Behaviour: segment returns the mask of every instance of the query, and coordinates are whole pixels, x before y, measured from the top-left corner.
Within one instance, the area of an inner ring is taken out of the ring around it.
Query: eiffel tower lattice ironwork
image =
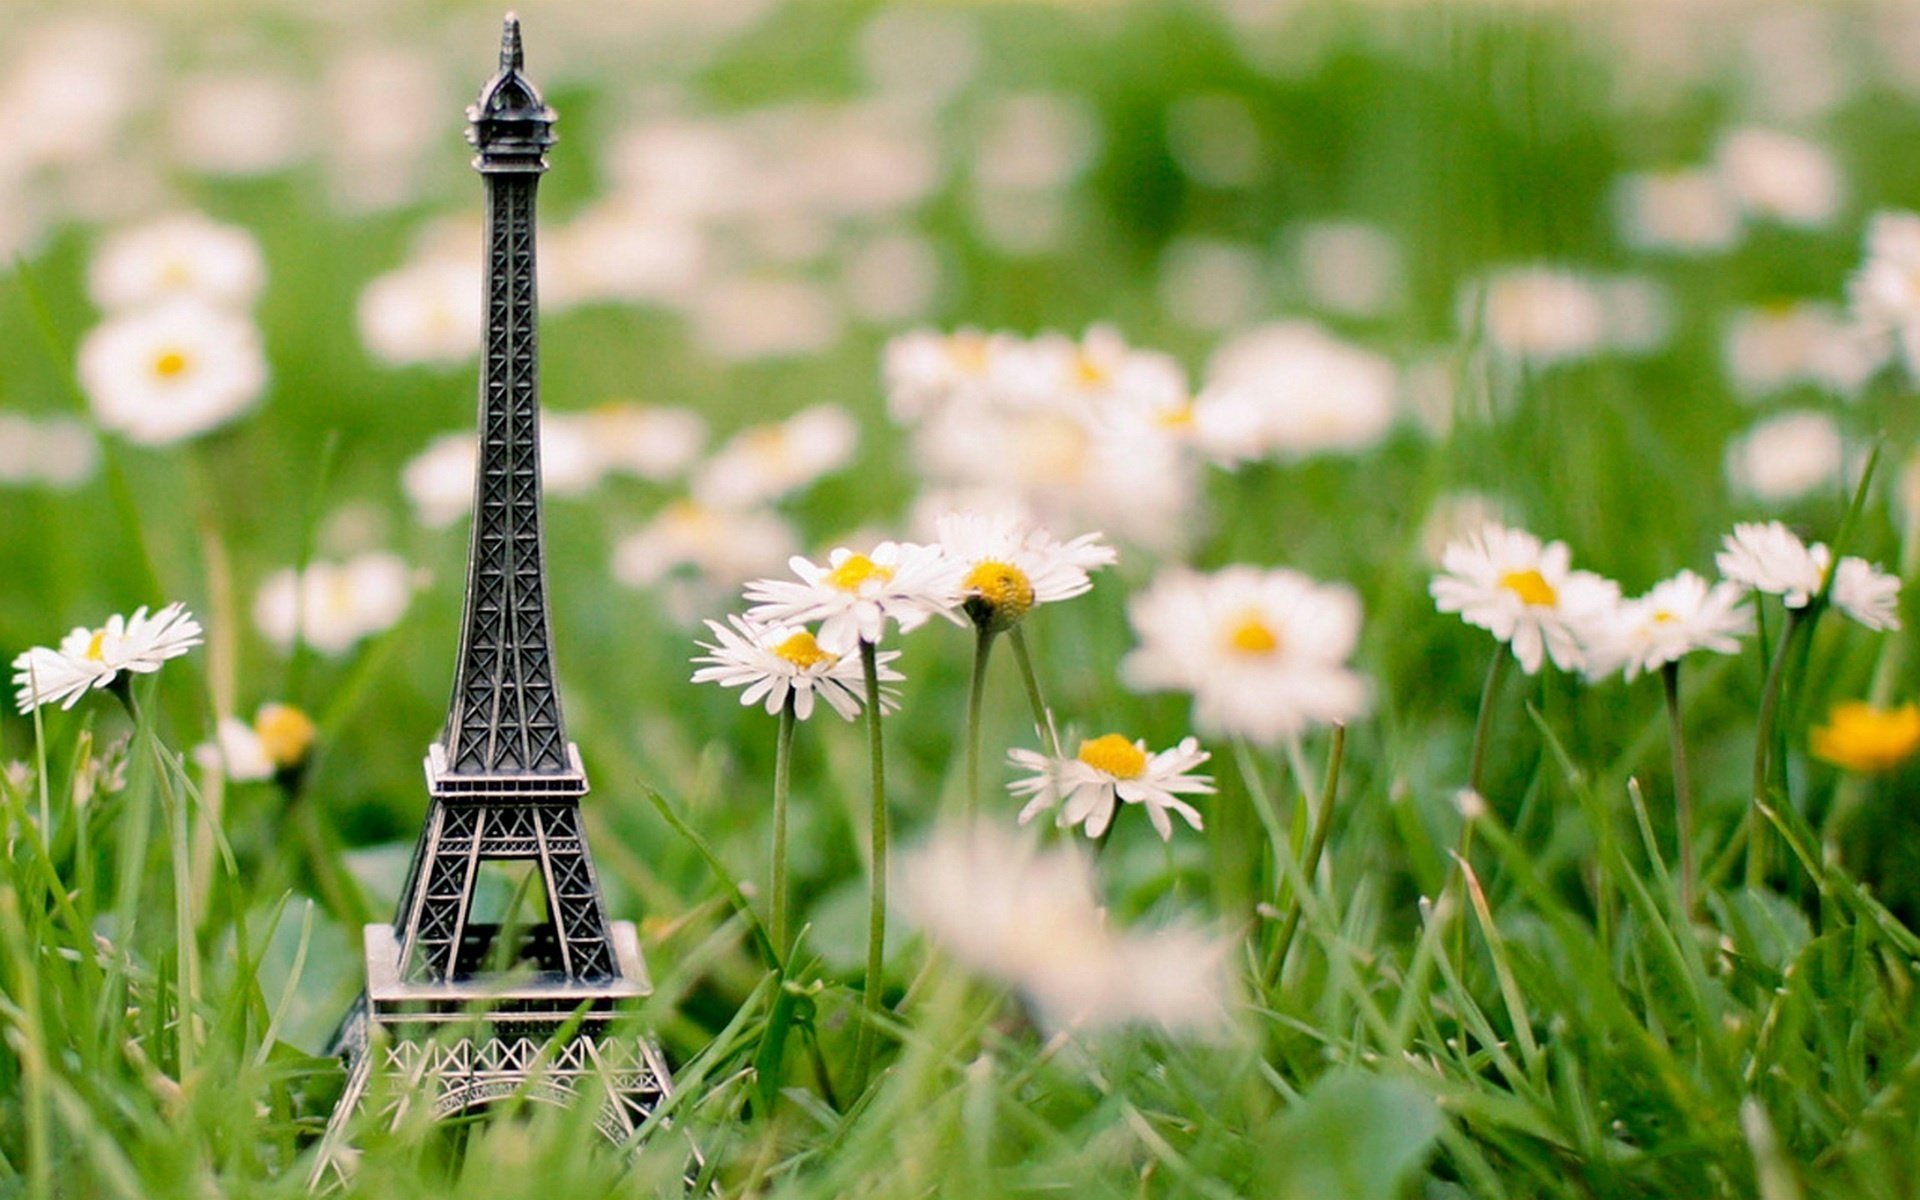
[[[556,117],[524,73],[518,20],[507,16],[498,71],[468,111],[471,143],[486,192],[486,331],[480,383],[477,470],[465,609],[449,715],[425,762],[431,804],[392,923],[365,927],[368,988],[342,1025],[334,1049],[348,1060],[348,1083],[321,1143],[310,1180],[319,1188],[342,1182],[351,1156],[347,1137],[355,1113],[367,1106],[376,1069],[412,1082],[437,1117],[476,1108],[512,1095],[562,1104],[589,1090],[603,1100],[597,1124],[609,1138],[627,1144],[670,1089],[669,1076],[652,1042],[619,1017],[620,1004],[651,991],[632,924],[608,919],[583,828],[580,803],[589,786],[576,748],[567,739],[554,670],[542,549],[534,196]],[[526,863],[528,891],[545,897],[545,919],[526,926],[476,920],[475,899],[483,863]],[[404,1088],[380,1112],[397,1123],[409,1102]]]

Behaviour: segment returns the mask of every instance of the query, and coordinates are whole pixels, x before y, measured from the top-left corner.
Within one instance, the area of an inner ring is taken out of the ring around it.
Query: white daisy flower
[[[1121,663],[1122,678],[1136,690],[1181,690],[1195,696],[1194,721],[1203,733],[1242,737],[1267,746],[1298,736],[1312,726],[1348,722],[1366,713],[1370,702],[1368,685],[1347,663],[1357,644],[1362,613],[1357,596],[1348,586],[1321,584],[1292,570],[1232,566],[1207,576],[1182,568],[1165,571],[1129,605],[1129,618],[1142,641]]]
[[[966,570],[959,584],[964,607],[975,623],[997,631],[1012,627],[1037,605],[1073,598],[1092,589],[1088,571],[1116,562],[1116,551],[1101,542],[1099,533],[1081,535],[1065,543],[1057,542],[1045,528],[1008,510],[989,513],[957,512],[940,517],[936,524],[939,545],[948,557]]]
[[[613,553],[613,575],[628,587],[649,588],[688,568],[719,589],[731,589],[791,558],[798,546],[798,536],[788,520],[773,510],[738,511],[707,506],[686,498],[665,505],[643,528],[620,539]]]
[[[220,772],[231,781],[244,782],[264,780],[304,764],[318,732],[308,714],[293,705],[269,703],[261,705],[251,723],[232,717],[223,718],[217,725],[215,741],[195,747],[194,758],[205,769]]]
[[[1754,615],[1744,601],[1744,589],[1732,582],[1709,583],[1694,572],[1685,570],[1653,587],[1646,595],[1623,603],[1589,647],[1588,675],[1596,679],[1622,669],[1627,680],[1660,668],[1700,649],[1726,655],[1739,652],[1739,639],[1753,631]]]
[[[1729,323],[1722,350],[1729,373],[1744,399],[1755,400],[1795,386],[1809,385],[1852,400],[1887,358],[1884,342],[1831,305],[1798,301],[1737,312]]]
[[[799,581],[761,579],[747,584],[746,598],[756,603],[747,615],[756,622],[787,625],[820,622],[818,637],[822,645],[839,653],[851,649],[860,641],[878,644],[890,619],[904,634],[937,613],[959,622],[953,611],[960,601],[959,586],[964,566],[947,559],[939,546],[886,541],[876,546],[870,556],[838,547],[824,566],[798,555],[788,561]]]
[[[658,482],[669,480],[686,470],[704,446],[708,433],[706,421],[696,413],[683,408],[619,402],[602,405],[582,415],[581,419],[607,469]]]
[[[914,424],[933,411],[955,404],[986,404],[997,390],[996,366],[1018,340],[1007,334],[989,334],[969,328],[947,333],[921,329],[902,334],[889,341],[883,350],[883,374],[889,413],[895,422],[904,425]]]
[[[748,508],[786,496],[845,466],[852,458],[858,442],[858,425],[846,410],[834,405],[818,405],[801,411],[783,422],[750,428],[731,437],[694,475],[690,489],[703,504],[737,509]]]
[[[816,695],[847,721],[858,717],[864,698],[864,673],[858,654],[826,650],[805,627],[763,626],[735,615],[728,617],[731,628],[711,619],[705,623],[716,641],[699,643],[708,653],[692,660],[704,665],[692,675],[692,683],[714,682],[724,687],[742,687],[741,705],[751,705],[763,701],[768,714],[777,716],[791,699],[796,719],[805,720],[812,715]],[[876,656],[883,713],[896,708],[896,691],[883,685],[898,682],[904,678],[888,665],[900,656],[898,651],[880,651]]]
[[[1723,540],[1723,548],[1715,557],[1716,567],[1725,578],[1752,590],[1781,596],[1787,608],[1804,608],[1822,588],[1831,553],[1823,543],[1810,547],[1778,521],[1766,523],[1740,523]]]
[[[1531,533],[1491,523],[1446,549],[1442,557],[1442,572],[1432,580],[1429,590],[1440,612],[1458,613],[1468,624],[1485,629],[1510,646],[1526,674],[1536,674],[1547,657],[1562,670],[1579,671],[1587,666],[1585,643],[1620,601],[1618,585],[1592,572],[1572,570],[1568,546],[1558,541],[1544,544]]]
[[[90,480],[100,463],[100,450],[95,436],[82,421],[58,416],[39,421],[13,412],[0,412],[0,485],[44,485],[63,490],[73,489]]]
[[[1271,455],[1291,460],[1326,453],[1361,453],[1382,441],[1397,417],[1398,374],[1388,359],[1343,341],[1309,322],[1280,322],[1233,337],[1212,356],[1206,388],[1194,402],[1192,417],[1195,440],[1210,456],[1226,462]]]
[[[1827,150],[1809,140],[1774,130],[1748,127],[1735,130],[1722,139],[1715,151],[1714,166],[1726,190],[1746,214],[1798,227],[1810,228],[1828,225],[1838,214],[1846,192],[1839,168]]]
[[[247,318],[191,300],[177,300],[149,310],[110,318],[90,331],[79,346],[77,373],[100,425],[143,445],[166,445],[224,424],[255,404],[266,386],[268,371],[258,332]]]
[[[416,364],[458,365],[479,352],[484,330],[483,278],[478,263],[460,259],[427,258],[374,278],[363,290],[357,304],[358,327],[363,343],[376,359],[393,367]]]
[[[1614,189],[1614,207],[1623,241],[1639,249],[1691,255],[1728,250],[1739,240],[1739,212],[1717,175],[1703,167],[1633,173],[1621,178]]]
[[[1153,930],[1114,930],[1098,902],[1088,861],[1071,847],[1042,850],[991,825],[972,828],[946,828],[898,862],[896,896],[904,917],[964,968],[1014,987],[1049,1027],[1096,1030],[1146,1022],[1178,1034],[1213,1035],[1226,1027],[1235,997],[1225,941],[1188,924]]]
[[[269,576],[260,587],[252,614],[261,633],[283,653],[291,648],[299,631],[303,642],[324,655],[340,655],[365,638],[397,624],[411,601],[415,574],[403,559],[388,552],[368,553],[343,562],[314,561],[299,573],[288,567]]]
[[[1202,828],[1201,814],[1180,796],[1213,793],[1211,777],[1188,773],[1211,757],[1199,749],[1197,739],[1188,736],[1171,749],[1151,754],[1144,739],[1130,741],[1116,732],[1080,742],[1076,756],[1059,758],[1018,747],[1009,752],[1009,763],[1032,774],[1008,785],[1012,794],[1029,798],[1018,819],[1023,825],[1041,812],[1060,805],[1059,826],[1082,825],[1088,837],[1098,838],[1108,830],[1119,802],[1144,805],[1156,831],[1166,841],[1173,835],[1170,813],[1179,815],[1194,831]]]
[[[232,309],[245,309],[258,298],[266,277],[260,246],[251,233],[240,227],[218,223],[199,213],[184,213],[159,218],[107,235],[89,263],[89,295],[103,310],[122,310],[149,306],[170,299],[189,298]]]
[[[1847,464],[1847,444],[1837,422],[1826,413],[1810,410],[1783,412],[1761,421],[1729,444],[1725,456],[1725,467],[1730,483],[1741,492],[1771,504],[1786,504],[1822,489],[1836,488]]]
[[[1870,330],[1883,338],[1896,334],[1910,373],[1920,373],[1920,213],[1884,211],[1874,214],[1866,235],[1866,259],[1849,282],[1849,293],[1853,314]]]
[[[1835,570],[1829,599],[1835,607],[1867,628],[1878,631],[1899,629],[1898,607],[1900,580],[1863,559],[1851,556],[1841,559]]]
[[[23,714],[55,701],[68,710],[88,691],[111,685],[123,673],[153,673],[166,660],[180,656],[203,641],[203,629],[182,604],[175,602],[150,615],[144,605],[129,616],[114,615],[100,628],[75,627],[54,649],[36,647],[18,655],[12,662],[17,705]]]
[[[437,437],[403,466],[401,476],[402,488],[413,505],[416,519],[429,528],[437,528],[452,524],[468,512],[472,504],[478,453],[477,439],[469,432],[454,432]]]

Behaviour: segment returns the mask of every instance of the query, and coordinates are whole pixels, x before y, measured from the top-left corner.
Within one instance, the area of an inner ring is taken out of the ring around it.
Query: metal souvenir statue
[[[498,71],[468,111],[474,162],[486,189],[486,330],[479,398],[479,451],[463,622],[449,715],[424,764],[431,802],[393,922],[364,928],[367,989],[341,1026],[334,1049],[348,1061],[348,1081],[319,1149],[310,1182],[322,1188],[342,1182],[351,1158],[346,1134],[377,1070],[416,1085],[381,1103],[400,1121],[408,1094],[427,1096],[436,1117],[463,1113],[513,1095],[562,1105],[585,1093],[606,1097],[596,1125],[609,1139],[626,1145],[671,1087],[661,1056],[645,1035],[624,1032],[617,1008],[651,990],[632,923],[608,920],[582,823],[580,803],[589,788],[577,749],[567,738],[555,679],[542,548],[534,198],[556,116],[525,75],[518,20],[507,16]],[[478,920],[474,901],[483,863],[526,863],[546,904],[545,920],[523,928]]]

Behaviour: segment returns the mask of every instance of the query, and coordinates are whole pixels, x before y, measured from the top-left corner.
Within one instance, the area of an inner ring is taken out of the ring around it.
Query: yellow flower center
[[[1010,625],[1031,610],[1035,603],[1035,590],[1027,574],[1019,568],[1009,563],[987,560],[976,565],[963,580],[963,588],[970,598],[985,607],[990,621]]]
[[[865,554],[853,554],[825,575],[824,581],[834,588],[848,592],[856,592],[871,579],[883,582],[891,579],[894,573],[893,568],[876,563]]]
[[[1191,401],[1184,401],[1178,404],[1159,410],[1155,415],[1156,423],[1162,428],[1172,430],[1190,430],[1195,424],[1194,408]]]
[[[103,628],[93,632],[84,655],[87,660],[98,662],[104,660],[103,645],[108,632]]]
[[[256,714],[254,729],[269,760],[278,768],[292,767],[304,761],[316,737],[317,729],[311,718],[299,708],[286,704],[270,703],[262,706]]]
[[[1112,381],[1112,372],[1107,366],[1084,352],[1075,355],[1073,371],[1074,380],[1080,387],[1089,389],[1103,387]]]
[[[1910,703],[1894,709],[1880,709],[1861,701],[1839,704],[1832,710],[1827,724],[1813,729],[1810,747],[1816,757],[1847,770],[1862,773],[1886,772],[1900,765],[1920,750],[1920,707]]]
[[[1144,774],[1147,764],[1147,754],[1134,743],[1118,733],[1110,733],[1096,738],[1082,741],[1077,756],[1079,761],[1117,779],[1135,779]]]
[[[1651,619],[1654,624],[1659,625],[1669,624],[1678,620],[1678,616],[1669,610],[1661,609],[1654,612]]]
[[[184,373],[190,365],[188,357],[182,352],[176,349],[167,349],[158,354],[153,361],[153,370],[156,375],[164,379],[171,379]]]
[[[1275,653],[1281,648],[1282,642],[1279,632],[1256,610],[1248,610],[1229,625],[1226,641],[1230,649],[1239,654],[1250,656],[1267,656]]]
[[[1531,606],[1552,607],[1558,604],[1558,593],[1537,569],[1530,569],[1504,573],[1499,580],[1499,585],[1514,593],[1525,604]]]
[[[948,339],[947,352],[955,367],[966,374],[983,374],[989,366],[989,343],[987,338],[979,333],[955,333]]]
[[[751,429],[743,435],[744,444],[749,454],[765,466],[774,467],[784,465],[790,456],[790,443],[786,430],[781,425],[771,425]]]
[[[777,656],[804,670],[809,669],[819,664],[837,661],[838,656],[823,649],[811,633],[801,629],[783,640],[772,652]]]

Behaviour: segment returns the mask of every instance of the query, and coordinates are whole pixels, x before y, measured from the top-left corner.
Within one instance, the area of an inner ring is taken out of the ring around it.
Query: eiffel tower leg
[[[354,1152],[347,1140],[347,1127],[361,1108],[370,1078],[373,1054],[364,1049],[350,1068],[346,1087],[336,1105],[317,1149],[313,1167],[308,1180],[308,1191],[318,1193],[329,1193],[345,1188]]]
[[[400,949],[399,964],[403,977],[436,980],[453,979],[471,905],[473,885],[480,857],[487,810],[481,806],[455,805],[434,801],[404,931],[405,940]]]
[[[536,817],[536,834],[555,931],[565,969],[570,977],[585,979],[608,978],[616,972],[610,934],[594,869],[585,841],[577,803],[541,810]]]

